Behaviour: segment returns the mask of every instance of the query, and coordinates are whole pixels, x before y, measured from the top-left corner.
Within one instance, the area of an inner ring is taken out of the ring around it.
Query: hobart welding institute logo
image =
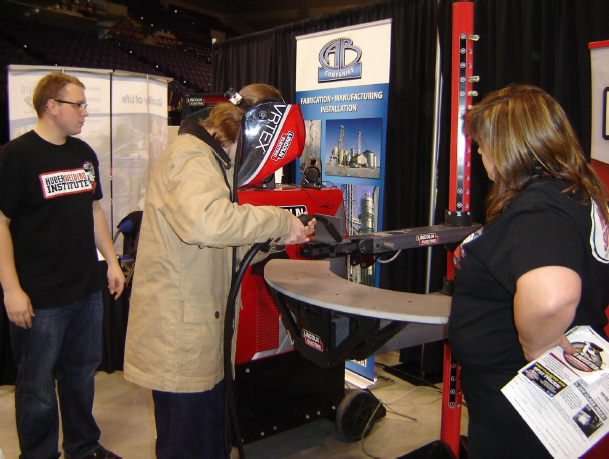
[[[360,61],[362,54],[361,49],[353,44],[353,41],[349,38],[338,38],[327,43],[321,50],[319,54],[319,62],[322,67],[318,69],[318,82],[324,82],[357,79],[361,78],[362,65]]]
[[[48,199],[71,194],[87,192],[95,192],[97,186],[95,170],[93,165],[88,161],[83,164],[82,168],[45,173],[39,176],[42,192],[44,199]]]

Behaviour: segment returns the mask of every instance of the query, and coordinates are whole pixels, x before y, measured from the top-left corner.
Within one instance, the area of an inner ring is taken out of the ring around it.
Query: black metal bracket
[[[378,232],[344,237],[341,242],[318,241],[312,238],[311,242],[306,243],[300,248],[300,253],[303,257],[311,259],[321,259],[341,257],[350,255],[361,256],[377,256],[382,253],[393,252],[398,250],[459,243],[470,234],[481,228],[481,224],[471,224],[471,214],[469,224],[465,225],[465,221],[456,215],[451,224],[446,224]]]
[[[350,314],[338,313],[329,309],[316,306],[290,297],[275,290],[267,284],[270,292],[279,310],[284,325],[295,345],[303,357],[324,368],[329,368],[348,360],[363,360],[372,354],[400,331],[407,326],[408,322],[391,321],[381,328],[380,319]]]

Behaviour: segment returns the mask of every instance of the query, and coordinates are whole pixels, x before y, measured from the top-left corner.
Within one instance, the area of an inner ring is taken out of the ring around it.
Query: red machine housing
[[[280,315],[266,287],[261,271],[254,266],[249,266],[242,283],[241,297],[243,308],[240,312],[237,334],[236,365],[294,350],[292,345],[280,347],[281,321]],[[268,190],[249,188],[240,188],[238,192],[240,204],[269,205],[285,208],[297,216],[305,212],[312,214],[321,214],[340,219],[342,229],[345,230],[345,218],[342,192],[336,188],[324,188],[320,189],[302,188],[292,185],[281,185],[277,188]],[[277,256],[295,259],[301,258],[297,252],[298,246],[289,246]]]

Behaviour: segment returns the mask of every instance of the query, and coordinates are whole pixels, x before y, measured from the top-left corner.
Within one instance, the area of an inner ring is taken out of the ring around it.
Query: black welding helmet
[[[235,158],[237,179],[237,187],[262,185],[265,178],[293,160],[300,157],[303,151],[305,142],[305,128],[300,106],[296,104],[287,104],[282,99],[272,98],[266,98],[259,100],[254,106],[249,106],[241,96],[232,88],[226,92],[225,97],[232,103],[244,111],[240,136]]]

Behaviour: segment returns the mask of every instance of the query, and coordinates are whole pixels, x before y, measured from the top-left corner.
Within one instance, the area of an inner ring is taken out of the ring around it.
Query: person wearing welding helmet
[[[125,352],[124,373],[125,379],[153,390],[157,434],[156,453],[158,458],[225,457],[223,366],[223,327],[228,295],[234,270],[233,247],[237,247],[237,264],[252,244],[271,240],[273,244],[289,245],[306,242],[314,228],[315,220],[306,226],[290,212],[274,206],[239,205],[235,198],[236,188],[244,182],[237,165],[247,165],[244,169],[264,169],[267,159],[280,154],[287,160],[291,154],[290,147],[301,151],[304,144],[304,123],[298,106],[286,104],[277,89],[263,84],[251,84],[232,94],[231,101],[216,105],[204,121],[183,120],[178,137],[163,151],[151,176],[144,209],[131,300]],[[258,158],[259,167],[251,167],[250,156],[261,150],[266,153]],[[248,173],[247,184],[253,184],[252,178],[255,174]],[[286,148],[286,139],[292,140]]]

